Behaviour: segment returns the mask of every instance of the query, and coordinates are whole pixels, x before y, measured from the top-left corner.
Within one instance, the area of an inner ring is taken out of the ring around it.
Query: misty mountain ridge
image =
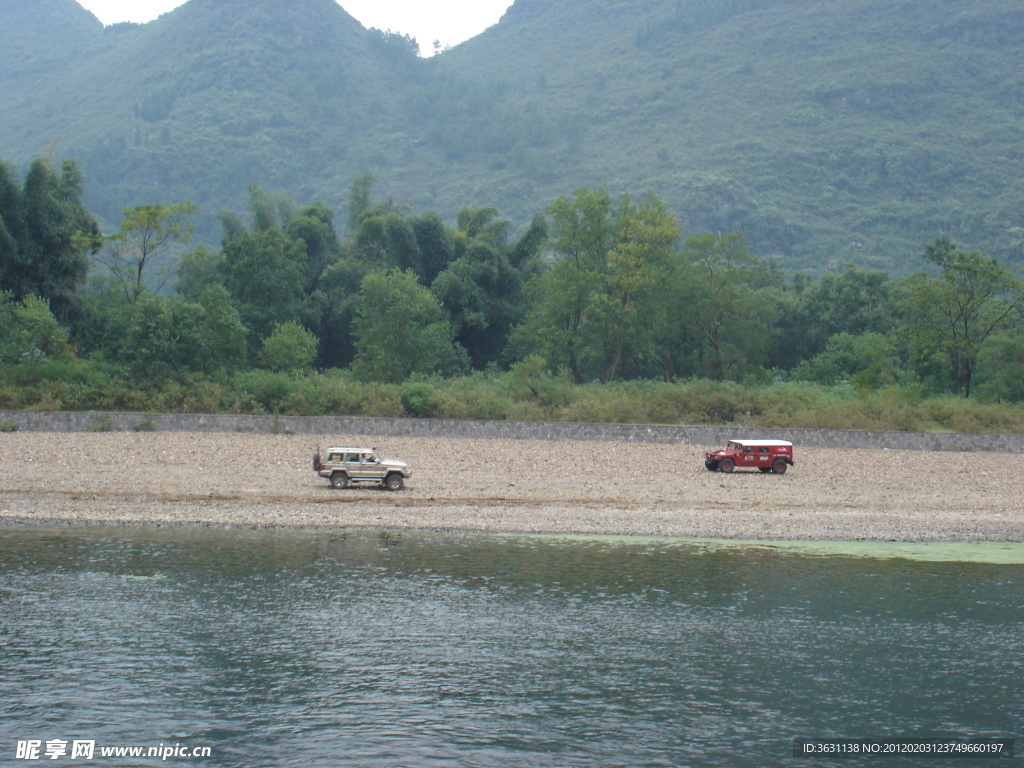
[[[0,0],[0,159],[22,166],[38,155],[74,156],[87,177],[86,203],[109,229],[127,206],[192,199],[201,207],[204,238],[217,240],[216,211],[243,208],[249,181],[302,202],[317,200],[342,213],[353,178],[370,170],[380,179],[376,194],[452,219],[461,207],[493,206],[519,225],[575,187],[601,185],[639,195],[650,189],[664,199],[687,233],[743,230],[755,254],[778,259],[783,268],[819,271],[851,262],[901,272],[916,268],[923,245],[941,234],[1016,263],[1024,263],[1024,191],[1019,178],[1024,91],[1024,9],[1007,0],[971,3],[847,0],[519,0],[488,31],[438,56],[420,59],[407,36],[366,29],[333,0],[193,0],[145,25],[121,24],[105,27],[73,0]]]

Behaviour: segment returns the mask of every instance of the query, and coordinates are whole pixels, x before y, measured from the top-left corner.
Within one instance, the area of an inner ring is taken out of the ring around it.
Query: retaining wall
[[[311,417],[232,415],[0,411],[0,425],[16,425],[19,430],[68,432],[153,430],[160,431],[267,433],[274,432],[330,436],[353,435],[391,437],[409,437],[597,440],[601,441],[691,444],[701,446],[718,446],[730,438],[756,438],[789,440],[799,446],[859,449],[891,449],[941,451],[977,451],[1024,453],[1024,434],[925,433],[888,431],[776,429],[616,424],[488,421],[441,419],[349,417]]]

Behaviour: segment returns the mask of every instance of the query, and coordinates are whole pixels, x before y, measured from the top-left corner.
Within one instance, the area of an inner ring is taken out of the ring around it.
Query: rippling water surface
[[[140,759],[132,765],[280,766],[752,766],[830,763],[791,759],[794,736],[1023,736],[1024,566],[1017,564],[913,561],[893,558],[812,555],[751,547],[718,548],[686,542],[586,540],[468,535],[21,526],[0,528],[0,764],[14,763],[18,740],[89,739],[101,744],[210,746],[213,756],[192,760]],[[43,758],[35,764],[84,765],[84,760]]]

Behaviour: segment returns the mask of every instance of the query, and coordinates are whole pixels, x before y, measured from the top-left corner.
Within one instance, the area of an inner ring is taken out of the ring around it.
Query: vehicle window
[[[769,453],[769,448],[767,447],[761,447],[760,449],[760,453],[765,454]]]
[[[353,453],[349,453],[351,454],[346,454],[346,462],[351,463],[358,463],[359,459],[358,455]]]
[[[328,462],[337,462],[341,461],[341,454],[337,453],[331,453],[328,458]]]

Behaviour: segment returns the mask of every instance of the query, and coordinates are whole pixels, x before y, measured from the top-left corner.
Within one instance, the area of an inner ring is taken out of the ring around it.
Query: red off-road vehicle
[[[750,467],[759,469],[763,473],[785,474],[788,466],[794,465],[792,443],[779,440],[729,440],[725,448],[705,454],[705,466],[710,471],[731,472],[736,468]]]

